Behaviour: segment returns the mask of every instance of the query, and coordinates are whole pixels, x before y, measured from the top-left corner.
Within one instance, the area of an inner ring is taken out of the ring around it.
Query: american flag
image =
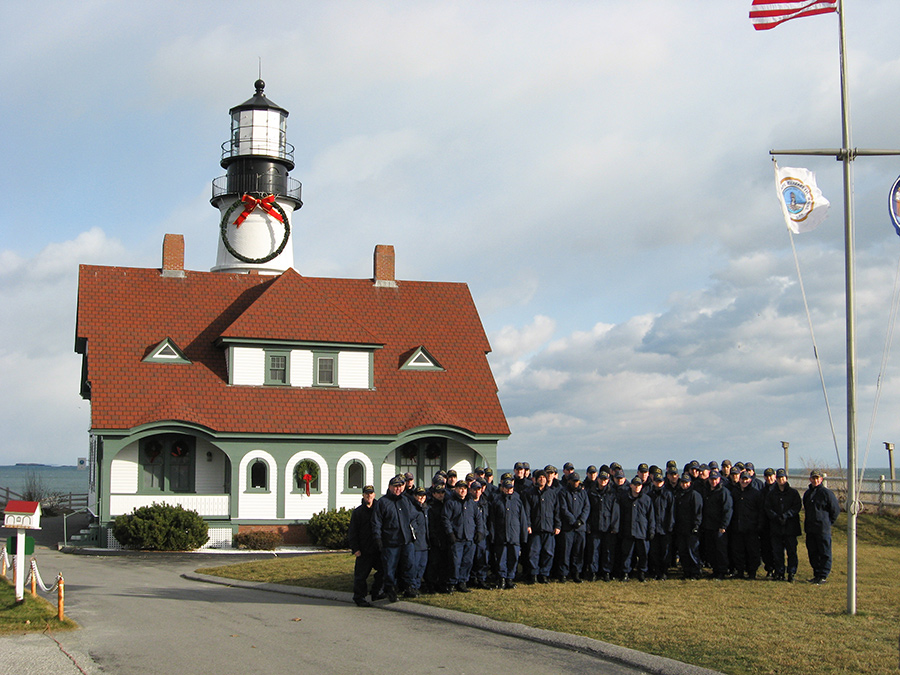
[[[765,30],[770,29],[784,22],[792,19],[821,14],[836,12],[838,0],[753,0],[749,16],[756,30]]]

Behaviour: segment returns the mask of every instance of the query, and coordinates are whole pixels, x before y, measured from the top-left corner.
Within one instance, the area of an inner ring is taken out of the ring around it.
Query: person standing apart
[[[811,470],[809,479],[810,484],[803,496],[803,504],[805,513],[804,528],[806,535],[806,543],[810,565],[813,570],[813,577],[808,582],[820,585],[826,583],[832,567],[832,538],[831,531],[840,511],[839,503],[833,492],[823,485],[823,474],[817,470]]]

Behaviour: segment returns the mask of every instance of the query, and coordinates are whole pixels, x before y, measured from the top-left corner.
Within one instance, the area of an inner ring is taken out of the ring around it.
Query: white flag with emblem
[[[816,228],[826,217],[830,204],[817,187],[814,173],[804,168],[779,167],[775,163],[776,187],[787,227],[795,234],[810,231]]]

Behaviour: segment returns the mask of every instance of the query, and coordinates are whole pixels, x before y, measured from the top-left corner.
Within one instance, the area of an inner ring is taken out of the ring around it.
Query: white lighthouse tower
[[[287,173],[294,168],[293,146],[286,141],[286,121],[289,113],[266,98],[263,92],[266,83],[257,79],[255,96],[231,109],[231,137],[222,146],[221,164],[227,174],[213,180],[211,204],[220,210],[220,231],[217,260],[212,272],[256,272],[266,274],[278,274],[293,266],[293,253],[291,237],[292,213],[302,206],[300,182],[289,177]]]

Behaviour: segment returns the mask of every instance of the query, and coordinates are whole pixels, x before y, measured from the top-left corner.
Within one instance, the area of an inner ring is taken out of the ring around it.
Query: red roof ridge
[[[380,344],[384,342],[348,315],[328,296],[315,288],[293,269],[289,267],[221,333],[221,337],[291,340],[315,341],[372,344]]]

